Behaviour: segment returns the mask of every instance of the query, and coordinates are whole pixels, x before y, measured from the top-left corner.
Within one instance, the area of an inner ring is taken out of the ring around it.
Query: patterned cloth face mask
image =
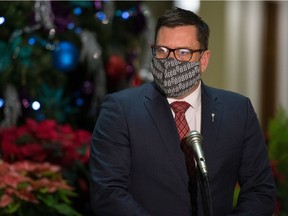
[[[178,97],[186,93],[196,85],[198,80],[201,78],[200,73],[200,65],[199,61],[195,62],[181,62],[174,58],[160,59],[153,57],[151,64],[151,71],[153,75],[155,83],[162,92],[168,97]]]

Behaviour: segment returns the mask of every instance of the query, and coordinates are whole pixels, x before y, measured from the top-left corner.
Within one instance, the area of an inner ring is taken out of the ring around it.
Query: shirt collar
[[[201,102],[201,87],[202,83],[200,80],[200,83],[197,88],[196,90],[186,97],[182,99],[167,98],[169,104],[170,104],[175,101],[184,101],[188,103],[196,110],[198,110],[200,108]]]

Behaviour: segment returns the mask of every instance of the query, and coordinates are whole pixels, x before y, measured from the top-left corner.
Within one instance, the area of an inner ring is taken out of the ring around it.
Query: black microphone
[[[204,177],[207,177],[208,175],[207,167],[206,164],[203,151],[202,148],[202,142],[203,138],[201,134],[198,131],[194,130],[192,131],[191,131],[186,135],[185,140],[188,144],[189,145],[192,147],[196,161],[200,170],[200,171]]]

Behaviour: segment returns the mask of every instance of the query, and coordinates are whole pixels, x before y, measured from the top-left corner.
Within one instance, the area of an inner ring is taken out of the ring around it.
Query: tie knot
[[[179,113],[185,113],[190,106],[190,104],[184,101],[176,101],[170,104],[170,105],[173,110],[176,113],[174,114]]]

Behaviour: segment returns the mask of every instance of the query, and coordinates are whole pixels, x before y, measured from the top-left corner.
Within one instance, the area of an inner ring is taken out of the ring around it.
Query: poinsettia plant
[[[4,161],[10,162],[26,160],[37,162],[49,162],[61,166],[66,175],[69,175],[69,170],[75,172],[75,170],[85,170],[84,166],[88,163],[89,157],[89,149],[91,136],[91,132],[81,129],[75,130],[69,125],[60,125],[54,120],[49,119],[38,122],[32,119],[28,118],[24,125],[7,128],[0,129],[1,147],[1,156]]]
[[[47,162],[43,163],[38,163],[26,161],[20,161],[12,164],[1,161],[0,164],[0,215],[18,216],[29,215],[39,215],[43,216],[54,215],[81,216],[78,212],[73,209],[70,197],[76,195],[73,191],[72,187],[68,185],[66,181],[62,178],[60,166],[53,165]]]
[[[87,198],[88,188],[88,164],[90,149],[91,132],[81,129],[74,129],[70,124],[58,124],[56,120],[48,119],[39,122],[33,119],[27,118],[24,124],[8,128],[0,128],[0,152],[2,160],[10,163],[27,160],[34,162],[41,163],[49,162],[51,164],[60,166],[62,175],[67,181],[78,193],[78,198],[75,198],[77,204],[79,199],[82,201],[81,195]]]
[[[28,118],[25,124],[17,127],[2,129],[0,133],[2,140],[1,146],[2,152],[2,157],[4,161],[11,161],[28,160],[41,162],[48,161],[66,167],[71,166],[76,161],[86,164],[89,158],[89,146],[91,135],[91,133],[85,130],[75,130],[69,125],[60,125],[54,120],[49,119],[39,122]]]

